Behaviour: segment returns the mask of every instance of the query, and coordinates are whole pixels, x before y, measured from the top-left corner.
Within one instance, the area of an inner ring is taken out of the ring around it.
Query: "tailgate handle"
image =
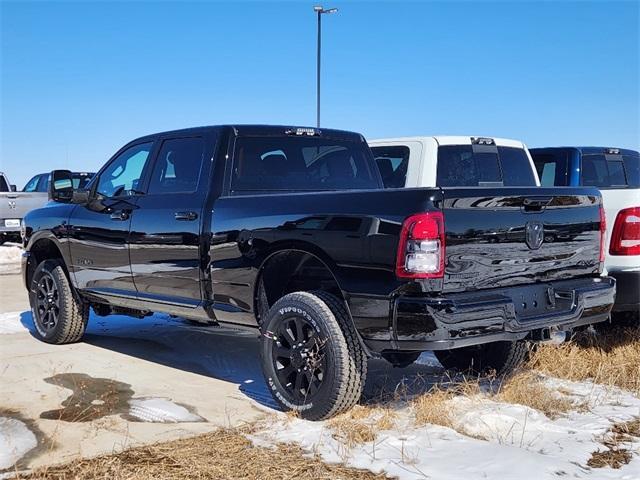
[[[525,212],[528,211],[542,211],[545,207],[549,205],[553,199],[553,197],[531,197],[527,198],[524,198],[522,205]]]

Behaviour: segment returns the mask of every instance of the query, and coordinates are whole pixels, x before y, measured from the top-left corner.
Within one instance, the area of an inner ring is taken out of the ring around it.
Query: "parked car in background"
[[[477,172],[483,180],[479,188],[430,188],[384,189],[370,149],[360,134],[327,129],[245,125],[197,128],[150,135],[128,143],[111,158],[84,192],[74,191],[69,171],[52,172],[52,203],[25,216],[23,271],[38,339],[57,345],[81,340],[91,307],[99,316],[120,313],[141,316],[160,311],[198,321],[251,329],[260,335],[263,372],[269,389],[278,403],[308,419],[323,419],[347,410],[357,402],[364,387],[368,356],[382,357],[398,367],[414,362],[422,351],[435,350],[444,367],[508,373],[525,361],[530,341],[544,340],[577,326],[603,321],[607,319],[615,296],[615,280],[601,276],[603,228],[600,193],[595,188],[539,188],[531,169],[514,170],[530,159],[516,148],[502,153],[502,164],[513,157],[514,183],[528,183],[523,187],[492,188],[493,184],[511,183],[511,178]],[[544,243],[544,224],[579,232],[575,239]],[[518,226],[525,233],[505,243],[491,244],[483,240],[482,233],[503,232]],[[485,145],[477,162],[490,164],[489,145]],[[466,161],[466,154],[452,153],[452,159]],[[471,140],[464,150],[474,150]]]
[[[617,295],[613,315],[614,319],[639,321],[640,301],[640,155],[637,151],[625,149],[604,147],[556,147],[530,149],[542,186],[587,186],[600,188],[602,194],[607,224],[607,235],[605,268],[611,276],[617,279]]]
[[[5,174],[0,172],[0,244],[10,241],[20,242],[20,230],[21,220],[29,210],[42,206],[43,202],[38,199],[20,192],[16,192],[16,185],[11,185]]]
[[[48,201],[48,194],[50,173],[37,174],[29,180],[21,192],[16,192],[15,184],[9,187],[9,183],[5,175],[0,172],[0,244],[9,241],[20,242],[20,230],[21,220],[28,211],[45,205]],[[94,174],[86,172],[73,172],[73,184],[75,188],[84,188],[88,183]]]
[[[22,191],[30,193],[48,193],[49,189],[50,176],[50,172],[48,173],[42,173],[34,176],[26,183]],[[72,172],[73,185],[75,189],[81,189],[85,188],[94,175],[94,173],[86,172]]]
[[[386,188],[419,187],[474,187],[523,186],[534,187],[539,185],[534,165],[525,145],[521,141],[498,138],[459,136],[418,136],[372,140],[368,142],[372,150]]]

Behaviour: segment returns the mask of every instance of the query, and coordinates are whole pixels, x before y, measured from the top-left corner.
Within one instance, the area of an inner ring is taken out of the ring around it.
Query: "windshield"
[[[10,190],[9,186],[4,176],[5,175],[0,175],[0,192],[9,192]]]
[[[93,177],[95,173],[78,173],[74,172],[72,175],[73,189],[84,189]]]
[[[231,188],[233,192],[272,191],[310,191],[372,189],[381,188],[381,182],[370,151],[365,142],[360,142],[318,137],[247,137],[237,137],[235,145]]]

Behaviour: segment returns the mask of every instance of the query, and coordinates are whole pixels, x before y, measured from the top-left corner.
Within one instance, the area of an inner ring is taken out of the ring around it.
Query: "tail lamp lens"
[[[621,210],[617,215],[612,232],[609,254],[613,255],[640,255],[640,207],[632,207]]]
[[[403,222],[398,249],[396,268],[396,275],[401,278],[441,278],[444,274],[445,242],[444,219],[442,212],[428,212],[410,216]]]

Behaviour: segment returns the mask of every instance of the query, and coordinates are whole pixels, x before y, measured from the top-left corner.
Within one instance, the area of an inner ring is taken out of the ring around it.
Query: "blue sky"
[[[96,170],[123,144],[139,135],[175,128],[232,122],[313,125],[315,121],[315,16],[312,2],[54,2],[4,1],[0,1],[1,43],[0,169],[21,187],[31,175],[54,168]],[[335,1],[323,6],[340,8],[340,13],[323,18],[323,82],[322,125],[362,132],[368,138],[422,134],[466,134],[511,137],[524,140],[530,146],[585,144],[638,148],[640,143],[639,47],[640,1],[564,2],[359,2]]]

